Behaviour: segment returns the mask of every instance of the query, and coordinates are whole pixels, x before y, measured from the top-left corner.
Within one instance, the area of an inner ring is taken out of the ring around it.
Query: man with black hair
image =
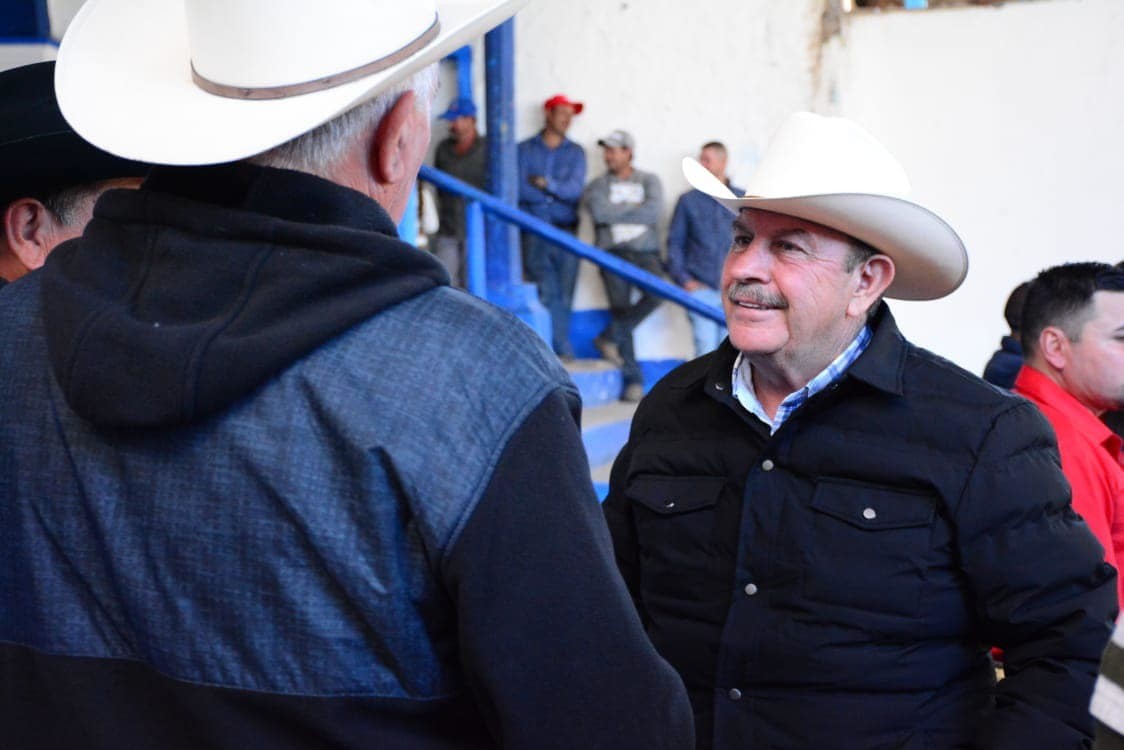
[[[47,61],[10,69],[0,73],[0,225],[0,287],[42,266],[48,254],[61,242],[79,236],[92,216],[94,204],[106,189],[136,187],[148,169],[147,165],[115,156],[85,142],[65,121],[59,109],[53,83],[55,62]]]
[[[1072,488],[1072,508],[1082,515],[1104,548],[1106,561],[1116,567],[1124,555],[1124,470],[1120,467],[1121,439],[1097,418],[1106,411],[1124,406],[1124,273],[1105,263],[1086,262],[1060,265],[1042,271],[1029,286],[1022,314],[1022,343],[1026,360],[1015,382],[1014,391],[1035,403],[1055,429],[1063,470]],[[1118,597],[1124,593],[1118,576]]]
[[[1002,337],[999,349],[995,351],[987,364],[983,373],[983,379],[995,385],[1009,389],[1013,386],[1016,377],[1023,362],[1023,350],[1019,340],[1023,305],[1030,282],[1022,282],[1011,291],[1004,308],[1004,317],[1010,330],[1009,334]]]

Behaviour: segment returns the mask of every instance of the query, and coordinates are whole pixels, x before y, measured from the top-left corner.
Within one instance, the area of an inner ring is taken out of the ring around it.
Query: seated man
[[[607,171],[589,183],[583,195],[583,203],[589,212],[594,227],[597,246],[649,273],[660,275],[663,271],[659,253],[657,226],[662,208],[662,186],[657,175],[634,168],[635,143],[632,135],[622,130],[616,130],[598,141]],[[662,303],[662,299],[642,289],[639,298],[633,301],[633,284],[602,267],[601,273],[609,306],[610,322],[594,339],[594,343],[605,359],[621,367],[622,383],[621,401],[638,402],[643,394],[643,378],[635,353],[633,333],[635,328]]]
[[[60,112],[54,89],[55,62],[49,61],[0,71],[0,219],[4,228],[0,240],[0,287],[42,266],[48,254],[61,242],[79,235],[92,216],[93,205],[104,191],[116,187],[136,187],[148,170],[148,165],[117,157],[91,145],[74,132]]]
[[[869,134],[848,120],[800,112],[777,133],[741,199],[697,164],[688,179],[738,213],[721,280],[729,337],[718,349],[671,372],[641,401],[626,445],[615,463],[605,510],[623,575],[654,645],[682,674],[694,706],[698,748],[902,748],[1074,749],[1087,746],[1093,730],[1087,708],[1097,664],[1116,610],[1115,575],[1086,525],[1073,511],[1048,424],[1034,406],[907,342],[882,297],[926,300],[950,294],[964,279],[968,259],[958,234],[933,212],[905,198],[910,188],[902,166]],[[1008,675],[997,687],[987,645],[1004,648]]]

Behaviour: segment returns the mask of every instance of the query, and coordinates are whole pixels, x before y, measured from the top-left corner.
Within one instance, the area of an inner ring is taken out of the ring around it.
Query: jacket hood
[[[319,345],[386,308],[448,282],[447,273],[433,257],[399,240],[392,218],[369,197],[309,174],[240,164],[213,167],[157,169],[139,191],[111,190],[102,197],[83,236],[54,250],[43,270],[43,305],[51,366],[68,403],[78,414],[97,425],[117,427],[156,427],[189,424],[225,408]]]

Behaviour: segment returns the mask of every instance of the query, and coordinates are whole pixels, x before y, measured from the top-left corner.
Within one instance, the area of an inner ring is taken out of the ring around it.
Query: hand
[[[530,184],[537,188],[541,190],[545,189],[547,186],[547,177],[539,175],[530,176],[529,180]]]
[[[691,293],[704,287],[702,283],[695,279],[688,279],[683,285],[683,287],[686,291]]]

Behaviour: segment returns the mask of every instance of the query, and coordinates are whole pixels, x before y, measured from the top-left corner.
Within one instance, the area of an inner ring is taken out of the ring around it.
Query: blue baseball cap
[[[463,116],[476,117],[477,111],[475,104],[470,98],[457,98],[452,101],[445,113],[441,115],[441,119],[450,121]]]

